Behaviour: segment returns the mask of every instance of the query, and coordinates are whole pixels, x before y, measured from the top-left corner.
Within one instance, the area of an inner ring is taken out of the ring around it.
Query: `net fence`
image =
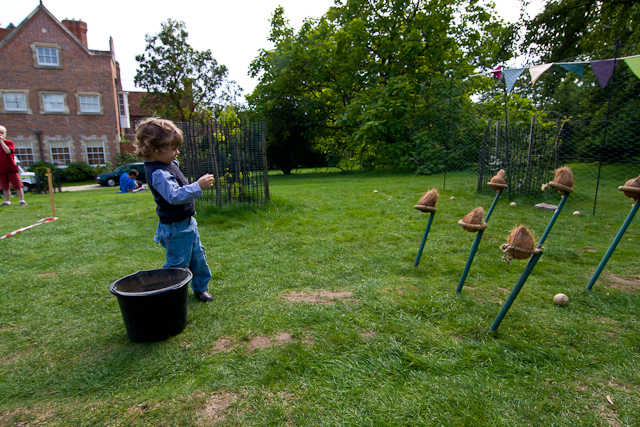
[[[185,175],[191,183],[206,174],[213,174],[215,183],[211,188],[203,190],[201,202],[217,206],[223,206],[229,204],[241,204],[262,205],[270,201],[266,153],[266,121],[257,119],[243,118],[231,123],[221,123],[217,121],[177,122],[176,125],[182,130],[184,137],[183,152],[180,159]]]
[[[508,92],[503,79],[486,77],[444,78],[431,81],[425,88],[423,114],[413,122],[414,132],[423,133],[422,143],[415,146],[415,157],[418,173],[425,174],[443,173],[443,187],[491,193],[486,184],[498,170],[505,169],[509,189],[504,194],[510,199],[524,198],[547,203],[560,200],[557,193],[542,190],[542,185],[553,179],[555,168],[568,165],[574,173],[575,187],[569,201],[570,209],[592,214],[627,213],[632,201],[617,190],[628,180],[640,176],[640,79],[624,61],[624,57],[640,53],[640,46],[616,46],[572,61],[589,63],[590,59],[617,58],[612,74],[605,87],[587,64],[581,77],[560,67],[552,67],[533,86],[526,72],[515,82],[512,92]]]

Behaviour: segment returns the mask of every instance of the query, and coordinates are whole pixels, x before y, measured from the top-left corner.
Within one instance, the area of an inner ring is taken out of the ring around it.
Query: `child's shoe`
[[[10,201],[6,201],[1,205],[3,206],[7,206],[11,205],[11,202]]]
[[[21,200],[19,204],[21,205],[19,206],[25,206],[27,205],[26,201],[22,200]]]
[[[198,299],[199,301],[204,302],[208,302],[213,300],[213,298],[209,291],[207,290],[205,290],[205,291],[197,293],[195,293],[195,295]]]

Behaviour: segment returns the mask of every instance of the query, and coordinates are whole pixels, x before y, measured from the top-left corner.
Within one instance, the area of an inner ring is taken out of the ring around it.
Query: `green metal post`
[[[637,212],[640,205],[640,198],[634,204],[627,218],[621,227],[618,233],[614,239],[608,250],[605,254],[599,265],[590,280],[586,288],[587,290],[591,290],[612,254],[619,243],[622,237],[626,231],[629,225]]]
[[[457,293],[460,293],[464,285],[467,276],[476,253],[483,234],[484,230],[477,231],[476,237],[472,246],[470,254],[466,264],[458,286],[456,290]],[[496,195],[494,199],[493,203],[485,219],[485,222],[488,223],[491,215],[500,197],[502,190],[499,190]]]
[[[491,332],[497,330],[501,322],[506,315],[515,299],[541,256],[542,252],[535,254],[530,258],[524,271],[509,296],[490,328]],[[537,246],[538,250],[541,248],[562,209],[570,193],[567,193],[563,196],[561,201]]]
[[[419,250],[417,257],[414,264],[414,267],[418,267],[418,266],[423,250],[425,244],[429,233],[432,222],[435,215],[435,212],[431,212],[425,232]]]

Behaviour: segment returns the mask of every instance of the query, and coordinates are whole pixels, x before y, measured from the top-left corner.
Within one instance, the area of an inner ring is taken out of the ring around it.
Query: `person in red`
[[[10,198],[10,184],[15,189],[20,199],[20,205],[24,206],[26,203],[24,199],[24,193],[22,189],[22,183],[19,174],[19,170],[15,161],[14,148],[14,144],[12,141],[5,139],[7,131],[4,126],[0,126],[0,187],[4,194],[4,202],[2,206],[11,205]]]

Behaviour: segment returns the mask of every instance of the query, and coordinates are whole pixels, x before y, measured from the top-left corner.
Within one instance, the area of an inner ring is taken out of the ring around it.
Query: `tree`
[[[513,43],[513,30],[503,26],[492,9],[475,0],[336,0],[334,7],[318,20],[307,20],[297,34],[288,26],[281,8],[275,11],[270,39],[276,45],[272,51],[262,51],[252,64],[252,73],[261,80],[248,100],[257,109],[267,115],[281,108],[282,101],[287,103],[289,123],[297,123],[305,144],[319,146],[327,153],[344,155],[358,161],[363,168],[404,168],[414,166],[414,147],[422,142],[412,124],[423,119],[428,82],[454,67],[461,73],[469,73],[479,66],[488,66],[496,61],[509,59],[505,43]]]
[[[198,51],[192,48],[187,42],[188,34],[184,22],[169,19],[161,25],[161,31],[156,35],[145,35],[147,45],[144,54],[136,55],[136,61],[140,64],[133,82],[148,91],[149,95],[143,98],[143,102],[154,114],[175,120],[189,121],[195,119],[209,117],[221,109],[220,104],[233,102],[241,89],[237,87],[234,81],[228,80],[228,69],[223,65],[218,65],[210,50]]]

